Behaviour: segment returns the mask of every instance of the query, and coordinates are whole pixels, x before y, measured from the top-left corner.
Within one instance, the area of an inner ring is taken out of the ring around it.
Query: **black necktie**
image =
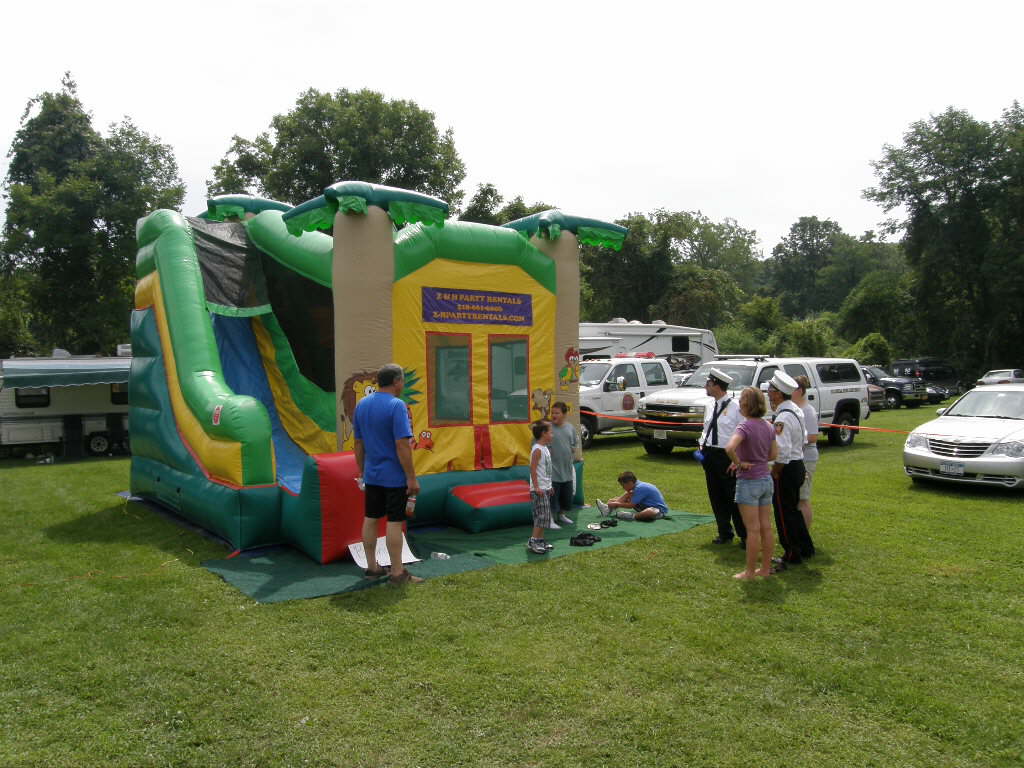
[[[717,446],[718,440],[718,418],[720,414],[728,404],[729,398],[722,400],[721,410],[716,402],[712,420],[710,424],[711,434],[710,442],[712,446]]]

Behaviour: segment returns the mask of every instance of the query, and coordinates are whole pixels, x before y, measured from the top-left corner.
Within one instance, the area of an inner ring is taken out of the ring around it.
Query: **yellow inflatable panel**
[[[530,422],[548,416],[555,389],[553,364],[556,297],[518,266],[457,261],[440,258],[431,261],[394,284],[392,300],[393,347],[395,359],[406,371],[406,389],[416,445],[413,455],[417,473],[426,474],[457,470],[505,467],[527,463],[532,439]],[[446,421],[433,412],[432,396],[452,390],[443,379],[446,372],[435,370],[430,346],[461,346],[459,366],[469,365],[469,404],[462,421]],[[515,400],[520,419],[508,422],[492,412],[494,391],[503,387],[492,380],[492,346],[509,343],[525,343],[527,355],[516,375],[525,383],[506,395],[509,402]],[[414,374],[417,393],[410,392],[409,380]]]

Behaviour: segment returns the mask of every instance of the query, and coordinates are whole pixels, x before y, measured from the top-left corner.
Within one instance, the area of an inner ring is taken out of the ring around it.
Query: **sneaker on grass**
[[[607,504],[600,499],[596,499],[595,502],[601,516],[608,516],[609,512],[609,508]]]
[[[558,522],[563,525],[568,525],[570,526],[574,524],[573,520],[564,514],[559,514]]]
[[[546,554],[548,550],[543,539],[530,538],[527,544],[527,548],[534,554]]]
[[[554,545],[544,539],[540,539],[541,542],[547,551],[550,551],[554,549]]]

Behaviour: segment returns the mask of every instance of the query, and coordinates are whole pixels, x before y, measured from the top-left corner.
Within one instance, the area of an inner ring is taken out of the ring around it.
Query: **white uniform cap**
[[[733,378],[719,369],[713,367],[708,374],[709,378],[715,379],[723,385],[723,387],[727,389],[733,382]]]
[[[797,382],[788,374],[783,371],[777,371],[769,382],[770,386],[785,394],[791,395],[798,386]]]

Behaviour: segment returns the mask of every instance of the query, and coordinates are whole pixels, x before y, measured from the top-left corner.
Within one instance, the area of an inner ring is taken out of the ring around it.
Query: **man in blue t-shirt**
[[[660,490],[654,484],[638,481],[634,473],[626,471],[619,475],[618,481],[624,492],[621,496],[611,499],[607,503],[596,499],[596,504],[602,516],[614,515],[622,520],[654,521],[668,516],[668,508]]]
[[[405,569],[402,560],[404,539],[402,528],[406,518],[406,508],[409,497],[417,495],[419,484],[414,470],[410,440],[412,432],[406,404],[399,397],[404,386],[403,369],[396,364],[387,364],[377,372],[377,391],[358,402],[353,417],[355,458],[365,486],[365,514],[362,533],[367,566],[366,578],[380,578],[389,572],[376,561],[376,549],[378,522],[381,517],[387,517],[385,542],[391,563],[389,581],[394,584],[423,582],[421,578],[414,576]]]

